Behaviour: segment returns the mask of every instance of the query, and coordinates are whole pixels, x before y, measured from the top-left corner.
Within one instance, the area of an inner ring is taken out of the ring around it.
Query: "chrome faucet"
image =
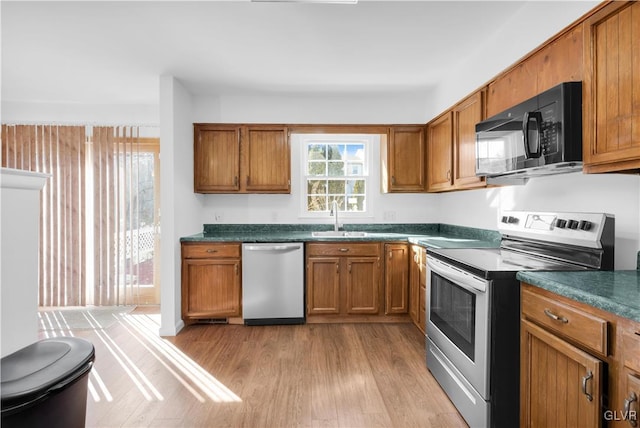
[[[330,216],[335,216],[334,231],[339,231],[339,227],[338,210],[338,205],[337,200],[334,199],[332,203],[331,211],[330,212]]]

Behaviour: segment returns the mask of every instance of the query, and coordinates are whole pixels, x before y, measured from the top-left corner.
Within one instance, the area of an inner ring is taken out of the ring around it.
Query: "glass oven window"
[[[473,361],[474,361],[476,296],[472,293],[441,276],[436,273],[431,272],[430,319],[463,353]]]

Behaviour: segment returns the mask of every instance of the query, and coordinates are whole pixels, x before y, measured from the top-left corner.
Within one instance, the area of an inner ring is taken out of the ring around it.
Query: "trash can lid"
[[[73,379],[75,374],[89,370],[95,357],[94,346],[88,341],[83,339],[71,337],[61,337],[41,340],[2,358],[0,362],[0,392],[2,408],[28,402]]]

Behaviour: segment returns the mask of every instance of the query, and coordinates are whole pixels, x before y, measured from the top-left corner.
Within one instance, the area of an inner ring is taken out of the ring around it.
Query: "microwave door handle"
[[[523,139],[526,159],[533,158],[539,158],[542,153],[542,149],[540,141],[542,132],[542,114],[538,111],[534,111],[532,112],[526,112],[523,117],[523,133],[524,137]],[[530,125],[533,120],[536,124],[536,141],[532,142],[530,139],[529,133]],[[536,150],[532,150],[533,147]]]

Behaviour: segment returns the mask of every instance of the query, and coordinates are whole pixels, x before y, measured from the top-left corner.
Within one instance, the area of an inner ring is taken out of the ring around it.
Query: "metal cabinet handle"
[[[340,251],[343,252],[347,252],[350,250],[347,248],[341,248]]]
[[[587,392],[587,382],[591,379],[593,378],[593,373],[590,371],[588,371],[586,377],[585,375],[582,379],[582,393],[587,396],[588,401],[592,401],[593,400],[593,396]]]
[[[564,317],[556,315],[553,313],[552,313],[550,309],[544,309],[544,314],[556,321],[558,321],[564,323],[568,323],[568,319]]]
[[[206,252],[209,253],[215,253],[219,250],[211,249],[207,249]]]
[[[392,256],[393,252],[391,250],[389,253],[389,260],[393,259],[392,258]]]
[[[396,181],[395,176],[392,176],[391,179],[391,184],[394,185],[396,184]]]
[[[451,172],[449,169],[447,172],[447,180],[450,180],[451,178]]]
[[[624,406],[624,416],[625,414],[630,426],[634,428],[638,426],[637,413],[635,412],[631,412],[632,403],[637,402],[638,398],[635,392],[631,392],[630,396],[625,399]]]

